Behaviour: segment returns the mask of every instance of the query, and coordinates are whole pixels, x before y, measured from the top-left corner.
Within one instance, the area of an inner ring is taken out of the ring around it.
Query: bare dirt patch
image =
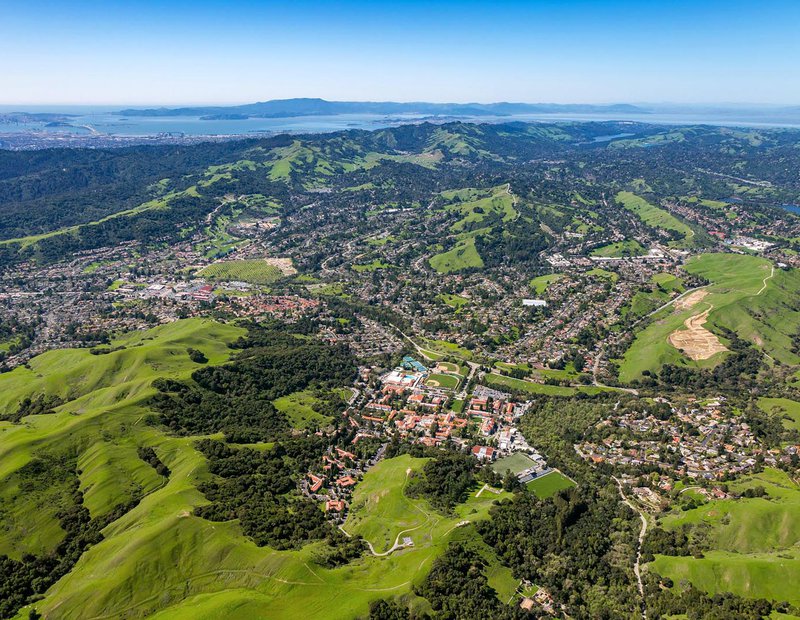
[[[684,323],[685,329],[672,332],[667,341],[694,361],[707,359],[720,352],[729,350],[719,341],[717,336],[703,327],[711,310],[711,307],[702,313],[689,318]]]
[[[266,263],[279,269],[284,276],[290,276],[295,274],[298,272],[294,267],[290,258],[283,258],[271,257],[265,259]]]
[[[703,299],[708,295],[708,291],[704,290],[697,290],[684,297],[679,299],[675,302],[674,306],[677,311],[685,310],[691,308]]]

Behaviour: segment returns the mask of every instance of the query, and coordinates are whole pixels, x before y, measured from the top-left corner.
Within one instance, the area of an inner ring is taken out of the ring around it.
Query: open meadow
[[[768,469],[762,473],[746,476],[730,486],[738,491],[761,485],[767,492],[767,497],[713,500],[686,512],[675,510],[660,520],[660,525],[666,529],[674,529],[685,524],[703,528],[711,550],[704,552],[703,557],[657,555],[655,561],[648,566],[657,573],[672,578],[677,585],[681,579],[688,579],[699,588],[711,593],[730,591],[741,596],[760,597],[800,604],[800,590],[796,587],[800,580],[800,555],[797,550],[800,540],[800,524],[796,517],[800,509],[800,488],[784,472]]]

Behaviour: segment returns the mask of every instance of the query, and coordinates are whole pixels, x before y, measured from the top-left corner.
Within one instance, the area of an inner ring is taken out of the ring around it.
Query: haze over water
[[[573,121],[631,121],[660,124],[699,124],[752,127],[800,127],[800,110],[785,108],[750,109],[684,108],[674,111],[660,109],[651,113],[635,113],[531,114],[504,116],[433,116],[410,114],[351,114],[300,116],[273,118],[249,118],[241,120],[221,119],[203,120],[198,116],[180,116],[128,117],[115,113],[125,106],[106,107],[94,106],[0,106],[0,114],[15,112],[42,113],[58,113],[74,115],[65,125],[50,126],[46,123],[18,123],[0,122],[0,133],[21,133],[33,131],[86,134],[92,130],[104,134],[123,136],[145,136],[166,133],[178,133],[188,135],[244,135],[264,133],[309,133],[339,131],[350,129],[377,129],[395,125],[433,120],[437,121],[458,120],[469,122],[493,123],[517,121],[542,122]]]

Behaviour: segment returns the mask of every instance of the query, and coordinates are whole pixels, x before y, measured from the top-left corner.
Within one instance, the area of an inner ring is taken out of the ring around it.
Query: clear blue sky
[[[237,103],[288,97],[321,97],[333,100],[591,102],[747,102],[800,104],[800,0],[639,0],[417,1],[397,2],[371,1],[309,2],[304,0],[215,2],[81,1],[0,0],[0,104],[148,104]]]

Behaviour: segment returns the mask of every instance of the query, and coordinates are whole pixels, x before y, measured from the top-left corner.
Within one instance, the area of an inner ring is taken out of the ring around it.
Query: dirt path
[[[643,542],[646,535],[648,525],[646,517],[643,511],[638,508],[626,497],[620,480],[613,476],[613,478],[618,487],[619,492],[623,502],[634,511],[638,514],[642,522],[642,527],[638,539],[637,554],[635,563],[633,568],[637,581],[638,590],[642,599],[641,604],[642,618],[646,620],[646,607],[644,597],[644,591],[640,568],[642,552],[641,551]]]
[[[364,540],[373,556],[378,557],[384,557],[389,555],[395,551],[407,547],[399,542],[403,535],[421,528],[430,523],[432,515],[420,507],[415,502],[410,503],[427,518],[426,520],[417,526],[400,531],[397,535],[391,548],[384,552],[376,552],[371,542],[365,539]],[[403,492],[405,491],[405,487],[412,472],[410,468],[406,470],[406,480],[403,487]],[[353,536],[345,530],[343,525],[339,525],[339,528],[348,538]],[[440,519],[437,518],[434,522],[434,527]]]
[[[756,296],[759,296],[766,290],[767,286],[767,281],[775,276],[775,269],[774,264],[771,268],[771,272],[770,275],[765,277],[761,288],[756,294]]]
[[[643,321],[651,317],[666,308],[672,305],[697,291],[705,288],[710,285],[706,285],[704,286],[696,287],[685,291],[681,294],[673,299],[665,303],[636,321],[631,326],[631,330]]]

